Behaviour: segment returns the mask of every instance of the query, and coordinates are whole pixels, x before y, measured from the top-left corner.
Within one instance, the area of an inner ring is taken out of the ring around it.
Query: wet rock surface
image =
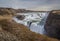
[[[26,17],[23,15],[17,15],[16,18],[20,19],[18,20],[22,20]]]
[[[60,39],[60,10],[58,10],[50,12],[49,16],[47,18],[46,22],[45,27],[44,27],[46,31],[46,35],[47,35],[54,38]]]

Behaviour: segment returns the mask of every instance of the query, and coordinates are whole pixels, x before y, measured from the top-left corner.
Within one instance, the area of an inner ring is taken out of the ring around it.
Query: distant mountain
[[[13,13],[23,13],[34,12],[47,12],[45,11],[34,11],[32,10],[20,9],[8,8],[0,7],[0,12],[4,12],[4,11],[8,12],[12,14]]]

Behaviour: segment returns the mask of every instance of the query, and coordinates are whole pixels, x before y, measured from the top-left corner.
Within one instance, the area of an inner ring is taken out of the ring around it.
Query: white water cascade
[[[48,15],[48,13],[46,12],[37,12],[39,13],[35,12],[33,13],[17,13],[17,15],[25,15],[25,19],[21,20],[17,19],[15,15],[13,18],[13,20],[14,20],[18,23],[22,24],[29,27],[30,30],[37,33],[44,34],[44,27],[45,21]]]

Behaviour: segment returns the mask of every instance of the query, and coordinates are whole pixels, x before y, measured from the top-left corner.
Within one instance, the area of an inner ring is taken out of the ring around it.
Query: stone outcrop
[[[54,10],[50,12],[47,18],[45,25],[45,27],[44,27],[46,31],[46,35],[47,35],[54,38],[60,39],[60,10]]]
[[[22,20],[26,17],[23,15],[17,15],[16,18],[20,19],[18,20]]]

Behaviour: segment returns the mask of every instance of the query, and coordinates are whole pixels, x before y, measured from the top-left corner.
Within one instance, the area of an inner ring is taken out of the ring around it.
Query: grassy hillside
[[[1,29],[0,30],[4,30],[0,32],[3,32],[3,33],[0,33],[1,35],[3,35],[3,36],[0,36],[0,39],[3,39],[5,41],[6,40],[6,41],[9,40],[9,41],[13,41],[15,37],[16,39],[15,41],[58,41],[57,39],[49,38],[50,37],[44,36],[44,35],[41,35],[31,31],[26,26],[20,24],[18,24],[16,22],[10,21],[9,20],[2,20],[0,21],[0,27]],[[14,37],[11,39],[11,37]],[[8,37],[10,38],[8,39]],[[7,36],[7,35],[9,35]],[[1,41],[3,41],[1,40]],[[5,34],[6,34],[6,35]],[[4,35],[5,35],[5,36]],[[3,38],[2,38],[3,37]],[[9,39],[10,39],[10,40]],[[13,39],[13,40],[12,39]]]
[[[0,8],[0,15],[15,15],[16,13],[14,9],[10,8]]]

